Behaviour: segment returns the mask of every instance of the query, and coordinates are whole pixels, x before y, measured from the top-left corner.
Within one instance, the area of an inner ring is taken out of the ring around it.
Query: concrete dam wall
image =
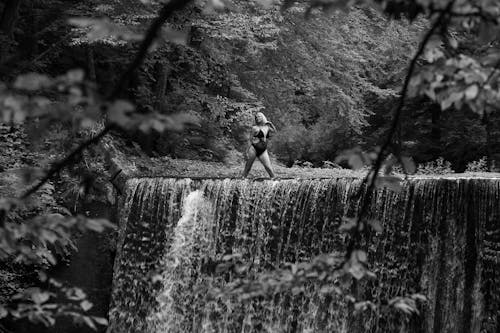
[[[500,332],[500,206],[500,179],[416,178],[405,181],[401,192],[380,189],[371,199],[369,217],[380,220],[384,231],[370,236],[368,258],[370,268],[376,275],[375,280],[352,282],[345,292],[356,290],[355,298],[374,301],[417,293],[426,296],[427,301],[419,305],[419,315],[406,316],[396,311],[380,316],[370,311],[354,315],[352,305],[345,296],[334,292],[325,293],[322,285],[309,283],[300,291],[282,291],[268,298],[258,297],[247,300],[211,299],[205,297],[210,290],[223,287],[238,277],[234,274],[210,269],[210,263],[220,262],[224,256],[237,254],[239,261],[247,264],[246,276],[258,277],[260,273],[280,268],[287,263],[303,262],[323,253],[345,253],[346,234],[339,231],[343,216],[354,216],[363,198],[355,196],[362,182],[357,178],[267,180],[217,179],[132,178],[126,181],[121,199],[119,240],[114,272],[109,332],[445,332]],[[345,287],[345,281],[332,281],[332,286]]]

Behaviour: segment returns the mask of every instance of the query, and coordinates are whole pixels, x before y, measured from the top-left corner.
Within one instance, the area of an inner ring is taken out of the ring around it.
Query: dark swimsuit
[[[256,152],[256,156],[260,156],[261,155],[266,151],[267,147],[267,142],[263,140],[264,138],[264,134],[262,130],[258,130],[260,131],[253,137],[259,138],[259,141],[256,143],[252,143],[252,145],[254,148]],[[269,132],[268,135],[267,134],[266,138],[269,138]]]

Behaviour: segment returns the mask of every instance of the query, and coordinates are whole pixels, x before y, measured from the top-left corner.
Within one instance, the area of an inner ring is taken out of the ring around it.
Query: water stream
[[[348,178],[309,180],[252,181],[248,180],[200,180],[157,178],[129,179],[122,199],[118,251],[115,263],[110,332],[380,332],[500,332],[500,326],[500,206],[500,179],[415,179],[406,181],[402,191],[379,190],[371,200],[370,217],[380,220],[384,229],[381,234],[373,235],[368,255],[370,264],[378,279],[356,285],[354,296],[360,299],[381,300],[417,293],[425,295],[429,301],[419,307],[420,315],[408,317],[395,310],[380,317],[369,312],[353,316],[351,304],[342,295],[320,292],[321,286],[310,282],[300,293],[281,292],[269,298],[258,298],[248,301],[206,298],[209,291],[223,286],[235,277],[229,272],[216,273],[212,267],[226,255],[238,255],[241,262],[248,264],[247,276],[257,276],[261,273],[282,267],[286,263],[306,261],[322,253],[341,253],[345,250],[346,236],[338,231],[342,217],[355,215],[361,199],[355,199],[361,180]]]

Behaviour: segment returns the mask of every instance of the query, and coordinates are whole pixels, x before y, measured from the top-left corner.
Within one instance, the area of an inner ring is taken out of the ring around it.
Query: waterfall
[[[156,330],[160,332],[173,331],[183,332],[183,322],[186,318],[185,314],[175,310],[179,307],[189,308],[192,301],[191,297],[193,285],[192,277],[198,273],[196,270],[205,258],[209,258],[215,254],[211,251],[212,239],[211,213],[211,207],[209,202],[204,199],[202,191],[194,191],[187,196],[183,205],[182,216],[174,230],[172,244],[164,262],[163,273],[153,277],[153,283],[158,282],[163,285],[163,290],[158,299],[159,309],[149,321],[158,323]]]
[[[303,262],[323,253],[344,254],[346,243],[345,234],[338,231],[343,217],[355,215],[363,198],[356,195],[362,182],[357,178],[270,180],[257,181],[228,179],[220,180],[204,180],[153,178],[129,179],[121,203],[118,248],[115,261],[110,332],[404,332],[498,332],[500,328],[500,226],[499,217],[500,179],[457,179],[447,178],[409,179],[398,193],[382,188],[371,198],[369,217],[380,220],[384,231],[379,234],[372,233],[368,253],[370,267],[378,278],[346,286],[341,280],[331,288],[345,288],[357,299],[382,300],[417,293],[425,295],[428,301],[420,306],[420,314],[408,317],[396,311],[379,316],[369,312],[353,315],[352,306],[345,297],[334,292],[325,293],[321,286],[309,282],[302,290],[282,291],[267,298],[259,297],[246,301],[208,297],[210,291],[222,288],[237,277],[234,272],[219,272],[213,268],[227,256],[234,256],[247,267],[246,277],[258,277],[261,273],[281,268],[288,263]]]

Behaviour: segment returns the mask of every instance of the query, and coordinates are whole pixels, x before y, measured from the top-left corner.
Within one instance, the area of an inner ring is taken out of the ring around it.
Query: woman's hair
[[[270,126],[275,132],[276,130],[276,129],[273,123],[267,120],[267,117],[261,112],[257,112],[259,113],[256,113],[255,117],[261,116],[263,120],[263,124]]]
[[[263,123],[266,124],[268,122],[267,117],[261,112],[259,112],[255,114],[255,118],[258,118],[256,117],[261,116],[263,120]]]

